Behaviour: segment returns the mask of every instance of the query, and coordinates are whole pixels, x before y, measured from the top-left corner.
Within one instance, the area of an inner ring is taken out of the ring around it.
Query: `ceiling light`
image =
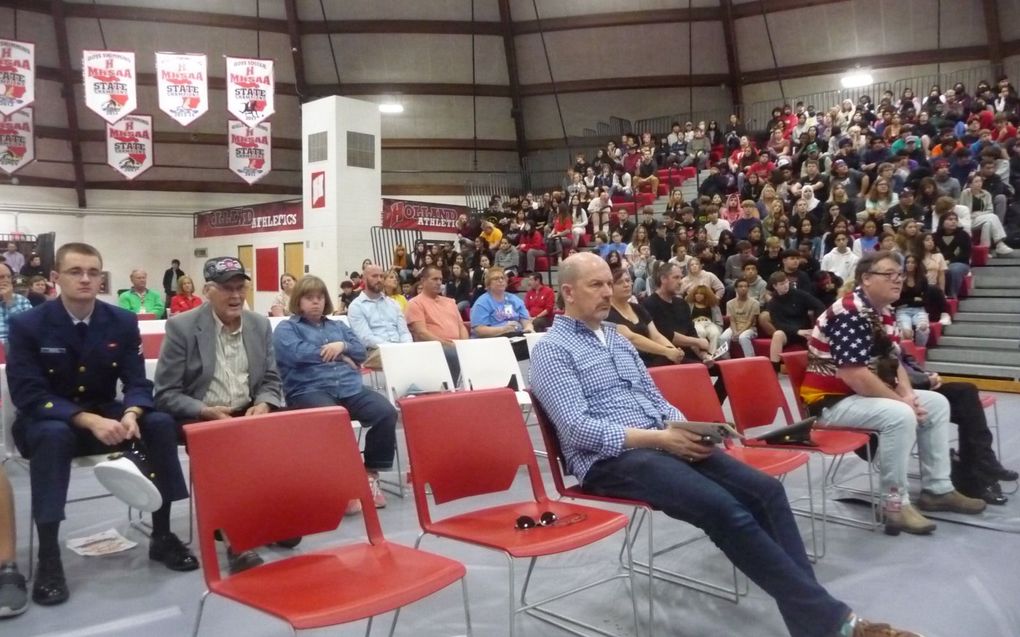
[[[379,112],[386,114],[398,114],[403,112],[404,108],[402,104],[393,102],[379,104]]]
[[[857,88],[869,85],[874,83],[874,79],[870,72],[866,70],[856,69],[842,76],[841,81],[842,88]]]

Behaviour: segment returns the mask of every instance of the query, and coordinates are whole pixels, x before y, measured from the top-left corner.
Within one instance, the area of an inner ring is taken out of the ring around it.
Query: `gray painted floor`
[[[1017,637],[1020,633],[1020,535],[943,522],[932,537],[901,536],[894,538],[875,532],[830,525],[828,555],[815,566],[818,578],[832,593],[866,617],[922,632],[927,637]],[[201,572],[173,573],[147,559],[147,541],[128,525],[125,507],[110,498],[69,506],[61,541],[114,527],[141,544],[129,552],[102,558],[82,558],[64,550],[64,561],[72,594],[70,602],[54,608],[33,607],[22,617],[0,622],[0,636],[70,636],[173,637],[190,634],[204,585]],[[656,619],[651,635],[780,637],[787,634],[772,601],[754,585],[738,605],[660,582],[654,592]],[[426,539],[422,547],[459,559],[467,565],[472,618],[476,636],[507,635],[506,561],[501,555],[436,539]],[[547,559],[537,570],[536,592],[580,584],[614,571],[619,543],[613,538],[580,553]],[[403,611],[397,635],[459,635],[464,633],[459,588],[453,587]],[[618,581],[559,604],[570,612],[623,635],[633,635],[627,584]],[[288,628],[277,620],[214,598],[207,604],[201,635],[250,637],[289,634]],[[728,573],[728,563],[712,545],[701,539],[664,560],[685,571],[723,581]],[[384,531],[390,540],[413,545],[419,528],[412,500],[389,496],[389,506],[380,512]],[[1020,396],[999,395],[1004,464],[1020,468]],[[7,469],[15,489],[20,538],[19,563],[27,569],[28,476],[24,467],[8,462]],[[363,535],[361,517],[346,518],[339,531],[306,539],[299,551]],[[660,516],[656,524],[656,538],[662,542],[697,535],[692,528]],[[72,496],[102,492],[88,469],[74,471]],[[557,635],[565,633],[529,617],[518,619],[518,635]],[[1020,494],[996,512],[1020,531]],[[792,498],[804,494],[805,480],[802,470],[786,482]],[[188,532],[187,510],[181,505],[175,510],[174,528],[182,536]],[[364,635],[364,624],[330,630],[331,635]],[[638,580],[639,612],[647,609],[647,584]],[[270,560],[291,553],[281,548],[261,551]],[[384,635],[389,621],[379,621],[373,632]],[[524,480],[518,480],[514,493],[526,495]],[[649,635],[644,616],[640,634]],[[327,631],[311,631],[301,634],[318,635]]]

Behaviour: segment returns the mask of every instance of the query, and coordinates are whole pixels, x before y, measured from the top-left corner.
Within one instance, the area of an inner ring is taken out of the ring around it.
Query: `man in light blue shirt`
[[[378,345],[386,343],[411,343],[412,338],[402,311],[396,301],[387,297],[383,292],[385,275],[381,266],[374,264],[365,266],[363,274],[364,290],[348,307],[348,319],[355,335],[368,351],[363,366],[377,370],[382,368]]]

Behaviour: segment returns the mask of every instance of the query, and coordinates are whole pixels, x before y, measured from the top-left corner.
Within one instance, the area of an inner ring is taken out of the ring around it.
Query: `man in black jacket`
[[[165,302],[165,306],[168,310],[171,305],[171,299],[177,292],[177,281],[186,274],[180,269],[180,261],[174,258],[171,263],[171,267],[165,270],[163,277],[163,287],[166,297]]]

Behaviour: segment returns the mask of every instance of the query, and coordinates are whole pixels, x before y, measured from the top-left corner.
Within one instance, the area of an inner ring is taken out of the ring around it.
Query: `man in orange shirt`
[[[408,302],[405,313],[408,326],[415,341],[439,341],[442,345],[453,380],[457,384],[460,371],[454,340],[469,338],[469,334],[462,320],[454,300],[440,295],[443,286],[442,272],[438,267],[430,265],[424,268],[421,274],[422,291]]]

